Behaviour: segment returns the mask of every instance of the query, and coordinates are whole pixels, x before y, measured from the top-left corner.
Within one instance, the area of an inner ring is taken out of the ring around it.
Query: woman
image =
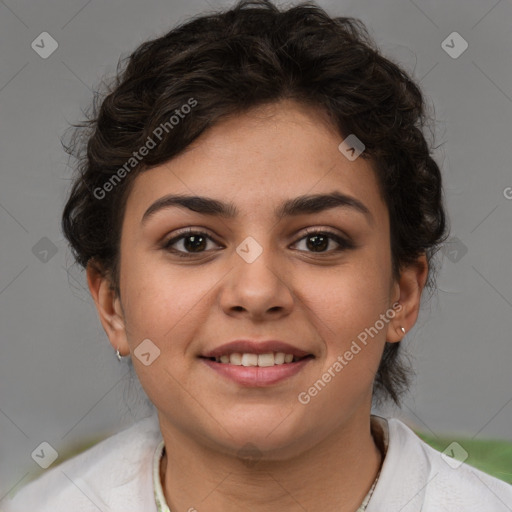
[[[398,420],[371,416],[371,403],[389,398],[398,404],[408,385],[409,369],[399,359],[400,342],[416,322],[424,287],[433,287],[433,256],[446,237],[441,176],[422,131],[426,120],[424,99],[417,85],[395,64],[382,57],[359,20],[331,17],[312,3],[281,10],[268,2],[243,2],[225,12],[199,17],[137,48],[69,151],[81,154],[79,171],[63,214],[63,229],[78,262],[86,268],[89,288],[108,338],[119,357],[130,357],[142,386],[157,411],[157,417],[146,419],[56,467],[21,491],[9,505],[8,511],[206,511],[210,512],[318,510],[344,512],[512,510],[512,487],[466,465],[450,464]]]

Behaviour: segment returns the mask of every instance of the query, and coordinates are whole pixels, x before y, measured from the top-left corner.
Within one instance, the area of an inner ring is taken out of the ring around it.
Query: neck
[[[286,512],[296,511],[300,507],[306,510],[321,510],[325,512],[354,512],[364,499],[377,475],[382,461],[382,456],[371,434],[369,415],[347,427],[340,428],[312,448],[286,460],[259,460],[252,464],[242,463],[239,458],[230,457],[200,445],[178,432],[162,429],[166,450],[161,463],[161,479],[165,497],[171,512],[181,511],[208,510],[212,512],[233,512],[251,508],[251,512],[266,512],[270,509]]]

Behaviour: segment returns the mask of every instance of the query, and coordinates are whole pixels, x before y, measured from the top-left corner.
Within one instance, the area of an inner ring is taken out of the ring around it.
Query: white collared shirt
[[[0,502],[0,512],[153,512],[158,512],[156,501],[159,486],[162,506],[167,506],[162,492],[158,468],[163,446],[158,417],[154,414],[93,446],[84,452],[48,470],[39,478],[25,486],[14,496],[9,495]],[[387,440],[387,451],[376,486],[367,506],[367,512],[512,512],[512,486],[467,465],[447,461],[445,457],[425,443],[400,420],[372,416],[372,430],[380,427]]]

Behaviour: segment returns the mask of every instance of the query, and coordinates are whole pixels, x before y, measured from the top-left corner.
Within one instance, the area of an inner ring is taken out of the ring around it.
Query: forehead
[[[350,162],[338,148],[343,138],[327,121],[326,115],[314,109],[291,101],[285,101],[256,109],[219,122],[200,136],[182,153],[168,162],[140,173],[135,179],[126,206],[126,216],[140,221],[145,211],[155,201],[168,193],[210,197],[227,200],[237,205],[237,210],[244,215],[255,217],[266,215],[284,200],[303,195],[329,193],[334,190],[355,197],[368,206],[374,216],[380,216],[386,208],[381,197],[376,177],[370,161],[360,158]]]

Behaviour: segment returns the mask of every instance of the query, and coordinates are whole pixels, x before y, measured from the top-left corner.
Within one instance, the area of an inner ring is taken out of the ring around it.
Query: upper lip
[[[233,353],[243,353],[264,354],[274,352],[282,352],[286,354],[291,354],[297,357],[303,357],[311,354],[310,353],[284,342],[276,340],[264,340],[260,341],[244,340],[236,340],[219,346],[214,349],[200,355],[208,358],[215,357],[219,357],[223,355],[229,355]]]

